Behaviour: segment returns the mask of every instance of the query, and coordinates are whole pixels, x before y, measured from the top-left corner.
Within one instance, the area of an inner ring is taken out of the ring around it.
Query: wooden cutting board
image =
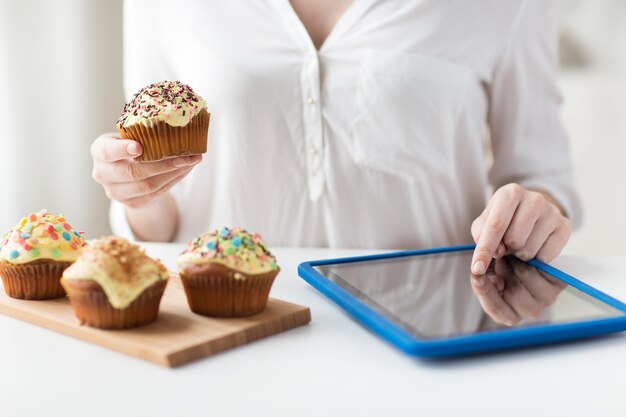
[[[309,308],[280,300],[270,298],[266,308],[262,313],[246,318],[210,318],[194,314],[188,307],[182,284],[178,275],[172,274],[161,302],[159,317],[156,322],[139,328],[122,330],[102,330],[79,325],[68,299],[37,301],[19,300],[8,297],[4,291],[0,289],[0,313],[55,331],[168,367],[173,367],[306,324],[311,320]]]

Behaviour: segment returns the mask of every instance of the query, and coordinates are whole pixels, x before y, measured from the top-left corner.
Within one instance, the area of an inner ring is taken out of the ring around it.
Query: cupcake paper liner
[[[52,299],[65,297],[66,293],[60,283],[60,279],[65,269],[71,265],[71,262],[60,262],[52,260],[38,260],[27,263],[21,264],[14,264],[7,262],[0,262],[0,275],[6,294],[10,297],[19,299],[36,300]]]
[[[67,292],[76,315],[81,324],[85,324],[93,327],[105,329],[122,329],[135,327],[154,322],[157,318],[161,299],[167,284],[167,280],[157,282],[143,291],[135,300],[126,307],[122,309],[115,308],[111,305],[105,292],[97,282],[90,280],[70,280],[62,279],[61,282]]]
[[[127,127],[118,127],[118,131],[124,139],[132,139],[140,142],[143,148],[143,153],[134,159],[138,161],[154,161],[173,156],[195,154],[201,154],[207,152],[208,133],[210,118],[210,113],[203,109],[185,126],[171,126],[164,122],[160,121],[150,126],[145,126],[141,122]]]
[[[253,275],[238,272],[242,277],[238,279],[234,278],[235,271],[225,266],[214,264],[206,273],[187,273],[182,270],[180,274],[189,306],[193,312],[206,316],[223,317],[237,317],[248,316],[260,313],[266,306],[270,290],[274,280],[280,270],[279,269],[265,273]]]

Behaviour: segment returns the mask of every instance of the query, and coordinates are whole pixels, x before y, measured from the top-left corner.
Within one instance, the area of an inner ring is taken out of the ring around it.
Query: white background
[[[0,230],[7,230],[25,214],[43,208],[62,213],[78,228],[86,231],[89,238],[109,233],[106,198],[102,190],[91,178],[90,144],[100,133],[111,131],[124,103],[122,88],[122,0],[100,1],[63,0],[56,1],[0,0],[0,224]],[[626,2],[619,0],[564,0],[562,22],[563,67],[560,78],[564,98],[563,121],[571,137],[576,180],[585,205],[585,222],[565,250],[565,254],[626,255],[626,190],[623,184],[626,173],[626,26]]]

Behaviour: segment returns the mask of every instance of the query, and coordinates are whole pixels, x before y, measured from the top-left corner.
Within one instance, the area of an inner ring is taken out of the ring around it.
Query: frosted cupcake
[[[209,316],[226,317],[248,316],[259,313],[265,308],[272,284],[280,269],[276,263],[275,257],[271,254],[258,234],[251,234],[240,228],[223,228],[214,232],[206,233],[189,242],[187,249],[178,257],[178,268],[190,308],[196,313]]]
[[[0,273],[5,291],[9,297],[36,300],[60,298],[65,296],[65,292],[59,281],[64,270],[77,259],[82,248],[87,245],[81,232],[76,231],[62,216],[57,216],[43,210],[25,217],[0,239]]]
[[[80,323],[99,328],[118,329],[134,327],[150,323],[157,319],[160,301],[166,286],[169,276],[166,268],[160,261],[150,258],[136,245],[132,244],[125,239],[117,237],[106,237],[94,241],[69,268],[64,271],[61,283],[67,292],[76,315]]]
[[[136,140],[141,143],[144,152],[136,159],[142,161],[153,161],[177,155],[196,154],[205,153],[207,149],[208,133],[210,114],[207,110],[206,102],[188,86],[178,81],[164,81],[146,86],[136,93],[130,102],[125,105],[124,110],[117,123],[117,128],[123,138]]]

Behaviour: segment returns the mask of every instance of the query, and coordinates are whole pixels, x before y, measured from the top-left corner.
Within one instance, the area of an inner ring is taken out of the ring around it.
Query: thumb
[[[96,139],[91,148],[91,154],[94,159],[104,162],[113,162],[138,156],[142,153],[143,149],[140,143],[136,141],[128,139],[123,139],[118,137],[113,134],[104,134]]]

